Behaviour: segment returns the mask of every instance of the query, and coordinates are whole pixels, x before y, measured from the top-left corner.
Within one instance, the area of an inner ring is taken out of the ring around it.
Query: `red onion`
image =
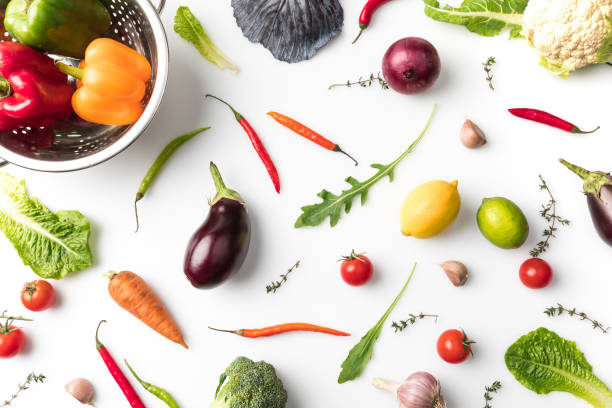
[[[415,37],[408,37],[397,41],[391,45],[383,57],[382,68],[383,75],[389,86],[396,91],[403,94],[415,94],[423,92],[432,86],[439,76],[441,69],[441,64],[439,56],[434,46],[429,42],[421,38]]]

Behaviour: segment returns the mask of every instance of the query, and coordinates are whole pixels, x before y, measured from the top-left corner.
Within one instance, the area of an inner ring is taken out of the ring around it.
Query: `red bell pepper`
[[[67,75],[63,74],[54,64],[53,59],[37,51],[19,43],[7,42],[0,42],[0,88],[4,96],[0,101],[0,131],[7,131],[26,126],[33,127],[41,127],[48,126],[59,120],[69,117],[72,113],[71,99],[74,90],[68,83]]]

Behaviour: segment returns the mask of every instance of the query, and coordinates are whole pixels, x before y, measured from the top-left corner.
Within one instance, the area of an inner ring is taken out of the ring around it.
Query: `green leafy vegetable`
[[[605,384],[593,374],[593,367],[588,363],[583,354],[577,347],[575,342],[569,341],[550,331],[545,328],[539,328],[518,339],[507,351],[505,357],[506,364],[509,370],[522,385],[540,394],[547,394],[553,391],[568,392],[587,401],[595,408],[601,408],[612,407],[612,393]]]
[[[24,182],[5,172],[0,172],[0,229],[14,246],[25,265],[29,265],[35,273],[44,278],[60,279],[70,273],[76,271],[81,270],[91,265],[92,257],[88,244],[90,229],[89,221],[78,211],[59,211],[55,214],[37,200],[28,196]]]
[[[201,55],[216,65],[221,69],[228,69],[234,72],[238,72],[238,67],[226,58],[216,47],[210,39],[199,21],[192,13],[188,7],[182,6],[177,9],[177,13],[174,20],[174,31],[181,37],[195,46]]]
[[[405,284],[393,302],[382,317],[373,328],[372,327],[350,351],[347,357],[341,365],[342,369],[338,379],[338,383],[343,383],[354,379],[360,376],[371,359],[374,346],[382,331],[383,326],[406,289],[412,278],[416,268],[416,262]]]
[[[361,182],[350,176],[344,180],[353,187],[343,191],[340,195],[336,195],[326,190],[322,190],[317,196],[324,200],[319,203],[302,207],[302,213],[296,221],[294,227],[298,228],[306,226],[315,226],[321,224],[328,216],[330,219],[330,225],[333,227],[339,222],[343,208],[347,214],[351,211],[353,201],[355,197],[360,196],[362,206],[366,202],[369,189],[380,180],[388,176],[391,182],[393,181],[395,167],[410,153],[411,153],[427,131],[432,120],[437,106],[435,105],[424,128],[418,137],[396,160],[386,166],[381,164],[372,164],[371,167],[379,170],[372,177],[363,182]]]
[[[448,6],[441,7],[438,0],[424,0],[425,6],[425,14],[435,20],[460,25],[464,25],[468,30],[484,36],[494,36],[506,29],[510,29],[510,38],[520,37],[522,28],[523,18],[523,13],[529,0],[464,0],[462,4],[459,8],[455,8]]]

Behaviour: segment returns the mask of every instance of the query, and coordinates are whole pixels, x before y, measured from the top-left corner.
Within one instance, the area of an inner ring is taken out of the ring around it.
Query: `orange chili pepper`
[[[108,38],[100,38],[91,42],[85,51],[85,58],[81,63],[78,68],[58,62],[57,66],[61,71],[78,79],[77,89],[72,98],[72,107],[76,114],[83,119],[95,123],[106,125],[126,125],[136,122],[142,114],[143,110],[142,100],[146,90],[146,82],[150,79],[152,71],[151,66],[147,59],[142,55],[128,46]]]
[[[217,331],[232,333],[241,336],[251,338],[270,336],[293,331],[307,331],[324,333],[339,336],[350,336],[350,334],[332,329],[320,326],[304,323],[288,323],[284,324],[257,329],[224,330],[213,328],[209,326],[209,329]]]
[[[336,152],[344,154],[354,161],[356,167],[359,163],[350,155],[341,149],[339,145],[327,139],[318,133],[299,122],[287,116],[271,110],[271,112],[266,113],[282,125],[293,131],[299,135],[306,138],[324,148]]]

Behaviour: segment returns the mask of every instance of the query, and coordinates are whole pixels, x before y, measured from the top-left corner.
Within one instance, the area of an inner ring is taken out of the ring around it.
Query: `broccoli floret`
[[[256,362],[244,357],[238,357],[231,363],[220,377],[219,385],[215,394],[215,400],[211,403],[211,408],[284,408],[288,397],[281,380],[277,376],[273,366],[263,361]]]

